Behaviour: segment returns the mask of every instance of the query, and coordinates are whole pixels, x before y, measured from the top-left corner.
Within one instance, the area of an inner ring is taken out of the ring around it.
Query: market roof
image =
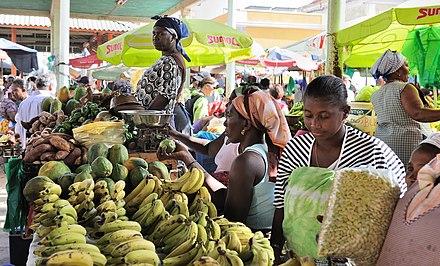
[[[110,1],[96,0],[70,0],[70,13],[72,18],[83,18],[103,20],[111,20],[141,22],[148,22],[152,16],[160,14],[166,14],[170,15],[184,8],[197,4],[201,0],[169,0],[165,1],[149,0],[114,0]],[[30,15],[35,16],[42,16],[49,17],[52,6],[52,0],[0,0],[0,14]]]
[[[121,22],[106,20],[94,20],[90,19],[70,18],[70,29],[90,30],[103,31],[121,32],[125,32],[135,28],[140,25],[134,23],[128,22]],[[45,27],[49,28],[51,26],[51,22],[48,17],[32,16],[10,15],[0,14],[0,26],[3,25],[31,27]]]

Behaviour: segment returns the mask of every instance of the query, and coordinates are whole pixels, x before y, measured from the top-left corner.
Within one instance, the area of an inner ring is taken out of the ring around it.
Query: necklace
[[[317,165],[317,167],[320,167],[318,159],[318,151],[317,142],[315,142],[315,161]]]

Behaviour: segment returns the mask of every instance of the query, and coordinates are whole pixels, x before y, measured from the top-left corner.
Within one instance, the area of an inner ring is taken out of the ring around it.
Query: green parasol
[[[209,20],[195,19],[181,19],[187,25],[189,32],[189,37],[182,39],[181,44],[191,59],[191,62],[186,62],[186,66],[199,66],[216,65],[228,63],[253,57],[251,48],[253,41],[251,37],[235,29],[224,24]],[[140,67],[150,66],[161,56],[161,52],[156,50],[152,42],[152,29],[155,23],[150,23],[125,33],[99,46],[97,50],[97,54],[99,59],[109,62],[115,66],[122,62],[125,66]]]

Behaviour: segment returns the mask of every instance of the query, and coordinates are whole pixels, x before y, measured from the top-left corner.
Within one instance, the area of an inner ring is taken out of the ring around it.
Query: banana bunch
[[[219,224],[209,217],[206,216],[206,222],[207,220],[206,227],[207,237],[209,241],[208,240],[207,246],[207,250],[210,251],[214,249],[215,243],[216,241],[220,240],[221,236],[221,229],[219,225]]]
[[[218,262],[219,265],[224,266],[243,266],[244,264],[238,253],[234,250],[231,250],[226,248],[226,244],[221,240],[219,240],[213,250],[211,250],[208,254],[208,256],[214,259]]]
[[[193,168],[189,171],[188,171],[179,178],[178,178],[174,180],[165,180],[164,186],[170,190],[180,191],[185,193],[188,194],[193,194],[195,193],[203,186],[204,182],[204,172],[201,170],[197,168]]]
[[[38,266],[42,265],[53,266],[57,265],[88,266],[94,266],[94,261],[91,255],[86,252],[79,250],[66,250],[64,251],[60,251],[53,254],[47,258],[41,258],[37,259],[36,264]]]
[[[157,198],[157,193],[152,193],[143,201],[139,207],[139,210],[130,218],[137,222],[141,225],[145,232],[149,229],[155,226],[157,222],[161,219],[161,215],[165,212],[165,208],[161,200]]]
[[[218,215],[216,207],[211,201],[206,201],[206,200],[202,198],[198,198],[193,201],[189,208],[189,212],[191,216],[192,215],[200,211],[207,213],[209,217],[214,218],[218,217]]]
[[[110,192],[113,201],[115,202],[116,206],[116,210],[117,218],[120,219],[124,220],[128,220],[128,218],[126,215],[126,209],[124,208],[125,204],[125,200],[124,199],[125,195],[125,191],[124,190],[126,185],[125,181],[121,180],[120,180],[115,183],[115,184],[113,192],[114,193]]]
[[[106,201],[112,200],[112,198],[110,194],[110,190],[108,184],[109,185],[106,180],[100,179],[94,185],[93,189],[94,193],[96,196],[94,200],[95,204],[98,205]]]
[[[251,229],[247,227],[244,223],[238,222],[232,222],[223,217],[224,218],[218,218],[214,219],[219,225],[221,229],[222,235],[223,236],[224,236],[229,232],[235,232],[236,234],[239,238],[243,249],[248,245],[249,241],[254,235]]]
[[[156,193],[160,197],[162,194],[162,181],[156,177],[152,175],[147,175],[134,189],[132,192],[127,195],[124,199],[126,203],[125,206],[127,213],[129,217],[137,211],[139,206],[143,201],[147,197],[152,193]]]
[[[168,212],[181,213],[180,211],[176,210],[172,210],[176,207],[177,203],[186,205],[186,208],[184,207],[186,209],[188,209],[189,203],[188,196],[184,193],[180,191],[166,190],[165,190],[160,198],[161,200],[164,204],[165,208]],[[189,216],[189,212],[188,214],[184,209],[182,215],[183,213],[185,216]]]
[[[198,232],[198,228],[197,224],[185,218],[185,221],[179,225],[173,230],[169,230],[167,234],[163,238],[161,241],[163,253],[168,254],[179,246],[186,241],[192,238],[194,242],[197,238]]]
[[[44,204],[39,206],[38,211],[34,216],[34,226],[30,229],[35,229],[40,228],[38,231],[41,233],[48,230],[42,230],[43,227],[52,227],[64,221],[70,224],[75,224],[77,221],[77,215],[76,211],[68,201],[63,199],[59,199],[54,202],[48,202]],[[56,195],[55,193],[50,195]],[[47,195],[43,197],[47,197]]]
[[[94,193],[93,189],[95,184],[93,179],[86,179],[82,181],[73,183],[69,187],[69,196],[68,200],[74,207],[84,201],[90,202],[93,201],[94,197]]]
[[[218,266],[220,265],[217,260],[216,260],[211,257],[207,256],[203,256],[197,260],[192,264],[195,266]]]
[[[272,247],[270,246],[270,242],[268,238],[265,238],[262,232],[258,231],[254,235],[249,241],[249,245],[244,249],[242,253],[240,253],[240,257],[246,264],[251,262],[251,265],[262,265],[262,266],[266,265],[268,266],[273,265],[274,261],[274,253]]]
[[[227,231],[226,232],[222,238],[221,239],[225,244],[227,249],[236,251],[237,253],[241,253],[242,251],[242,247],[240,239],[235,231]]]
[[[151,250],[147,250],[143,249],[145,250],[135,250],[128,253],[123,257],[113,258],[112,257],[109,261],[109,265],[144,265],[149,266],[151,265],[156,266],[160,264],[160,260],[156,252]]]
[[[39,193],[39,197],[34,200],[35,206],[35,211],[32,224],[30,227],[31,230],[36,231],[38,230],[38,234],[44,234],[50,232],[49,227],[55,227],[55,222],[53,219],[54,215],[53,208],[54,203],[59,200],[62,192],[61,186],[57,184],[49,182],[46,182],[44,188]],[[52,217],[50,220],[47,214],[50,210]],[[64,213],[68,210],[63,210]]]
[[[161,264],[165,266],[184,265],[192,265],[196,261],[207,254],[207,251],[204,245],[203,241],[198,240],[200,241],[194,242],[191,238],[180,245],[164,258]]]

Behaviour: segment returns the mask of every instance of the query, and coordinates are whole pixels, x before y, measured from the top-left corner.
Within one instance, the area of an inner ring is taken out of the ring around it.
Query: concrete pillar
[[[226,66],[226,73],[227,71],[226,78],[226,89],[225,87],[226,93],[227,98],[235,88],[235,62],[231,62],[233,63],[228,63]],[[234,6],[235,2],[235,0],[228,0],[228,26],[233,27],[231,28],[236,28],[236,22],[235,15],[236,11]]]
[[[16,43],[16,28],[11,28],[11,41],[15,43]],[[12,75],[16,76],[17,72],[17,69],[14,64],[12,64],[11,69],[11,75]]]
[[[55,73],[57,81],[57,89],[64,86],[68,87],[69,85],[69,54],[70,27],[69,23],[70,13],[70,0],[52,0],[51,16],[53,17],[51,28],[51,40],[53,40],[51,52],[56,57],[55,62]]]
[[[332,74],[339,77],[342,77],[342,64],[341,55],[338,48],[336,41],[336,36],[337,32],[340,28],[341,18],[341,13],[345,12],[342,8],[341,2],[346,0],[329,0],[328,3],[327,28],[326,45],[326,55],[325,74]]]

